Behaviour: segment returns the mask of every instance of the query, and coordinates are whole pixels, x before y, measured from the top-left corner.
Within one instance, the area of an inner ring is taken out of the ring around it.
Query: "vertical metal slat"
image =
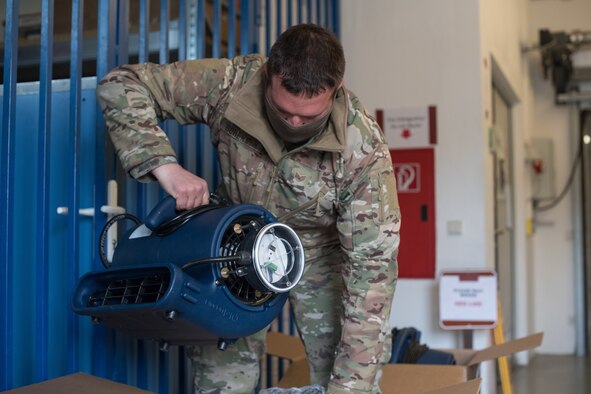
[[[72,156],[70,157],[68,227],[68,288],[72,290],[79,275],[79,230],[78,226],[79,218],[79,182],[78,178],[81,100],[81,54],[83,31],[83,0],[72,0],[72,15],[70,73],[70,118],[69,123],[70,139],[69,143]],[[78,366],[79,320],[70,310],[68,316],[68,372],[75,372]]]
[[[118,0],[116,32],[116,57],[115,61],[116,65],[125,64],[129,63],[129,0]],[[118,332],[113,333],[112,354],[109,358],[113,376],[117,376],[124,381],[129,381],[129,373],[126,360],[129,356],[126,351],[126,343],[133,340]],[[115,178],[118,186],[118,201],[120,196],[126,196],[128,192],[127,183],[127,175],[120,165],[115,165],[116,170],[116,174]],[[99,210],[95,210],[97,216],[104,216]]]
[[[195,26],[196,28],[196,58],[200,59],[205,57],[206,29],[205,28],[205,9],[204,0],[197,0],[197,9],[196,22]]]
[[[236,36],[235,38],[236,30],[236,15],[235,0],[228,0],[228,44],[227,57],[230,58],[234,57],[236,53]]]
[[[251,2],[249,2],[250,6],[250,12],[249,21],[251,27],[250,31],[251,37],[251,53],[260,53],[260,40],[259,27],[261,23],[261,0],[254,0]]]
[[[194,10],[193,17],[194,36],[195,58],[200,59],[205,57],[206,30],[205,27],[205,9],[204,0],[192,0],[197,2],[193,7]],[[196,132],[195,145],[195,152],[201,153],[205,144],[203,143],[204,125],[198,124],[195,128]],[[202,155],[197,155],[198,157],[195,163],[195,173],[200,176],[202,176],[204,167]]]
[[[140,0],[139,5],[139,29],[138,33],[139,37],[138,63],[146,63],[149,59],[149,20],[150,0]],[[142,183],[137,182],[137,191],[135,211],[140,219],[144,219],[144,213],[146,209],[146,205],[147,195],[146,186]]]
[[[332,18],[331,16],[332,24],[332,30],[338,38],[339,36],[340,38],[340,4],[339,0],[333,0],[332,3]]]
[[[160,45],[159,60],[160,64],[168,63],[169,59],[169,46],[168,33],[170,24],[169,21],[170,8],[168,0],[161,0],[160,5]]]
[[[282,0],[278,0],[276,3],[276,26],[275,24],[276,30],[276,38],[279,37],[282,32],[283,28],[283,13]]]
[[[273,0],[266,0],[265,3],[265,53],[268,57],[270,51],[271,45],[271,30],[272,32],[271,25],[271,1]]]
[[[212,57],[217,58],[221,57],[220,45],[221,47],[221,7],[220,0],[213,0],[213,19],[212,50]]]
[[[119,11],[118,15],[117,36],[118,48],[116,64],[125,64],[129,63],[129,0],[119,0]]]
[[[170,19],[170,5],[168,0],[161,0],[160,5],[160,51],[159,60],[160,64],[164,64],[170,62],[170,45],[169,41]],[[165,373],[168,364],[167,359],[160,354],[156,361],[156,367],[158,370],[158,378],[159,394],[168,394],[168,373]],[[181,162],[184,160],[183,155],[183,151],[179,150],[177,153]]]
[[[291,27],[293,24],[293,7],[292,0],[288,0],[287,3],[287,27]]]
[[[14,140],[16,117],[16,87],[18,43],[18,24],[19,4],[18,0],[6,0],[6,25],[5,29],[3,111],[0,152],[0,260],[4,261],[0,269],[0,285],[1,289],[0,298],[0,317],[2,325],[0,329],[0,345],[4,348],[0,361],[0,390],[10,389],[13,383],[13,337],[12,278],[13,252],[11,231],[13,227],[14,185]]]
[[[49,292],[48,288],[49,284],[48,272],[49,262],[49,204],[51,125],[51,103],[53,30],[54,0],[43,0],[42,5],[41,45],[40,50],[40,75],[38,149],[37,215],[38,221],[36,228],[36,286],[35,303],[37,308],[35,329],[36,333],[35,339],[37,352],[35,374],[37,382],[48,379],[48,352],[49,330],[48,324]]]
[[[251,53],[250,46],[250,22],[249,1],[241,1],[240,4],[241,10],[240,14],[241,18],[240,31],[240,54],[245,55]]]
[[[97,29],[97,81],[105,76],[115,65],[116,32],[117,20],[117,0],[102,0],[98,2]],[[107,143],[105,132],[104,120],[100,109],[97,104],[96,111],[95,156],[97,160],[105,160],[104,165],[95,165],[94,196],[95,211],[99,212],[100,207],[106,204],[107,196],[107,173],[110,180],[115,176],[115,161],[112,149]],[[93,326],[93,373],[104,378],[110,374],[106,371],[111,367],[111,359],[110,355],[112,346],[107,340],[113,340],[109,330],[101,326]],[[96,237],[101,231],[105,223],[105,218],[98,214],[94,219],[93,231]],[[93,259],[93,266],[97,268],[102,267],[97,251]]]
[[[316,0],[316,21],[315,19],[316,24],[321,25],[322,25],[323,20],[322,19],[322,12],[321,8],[322,1],[320,0]]]
[[[187,13],[187,5],[186,0],[179,0],[179,5],[178,20],[178,59],[182,61],[187,58]]]
[[[149,10],[150,0],[140,0],[139,5],[139,37],[138,60],[139,63],[144,63],[148,61],[149,53]]]

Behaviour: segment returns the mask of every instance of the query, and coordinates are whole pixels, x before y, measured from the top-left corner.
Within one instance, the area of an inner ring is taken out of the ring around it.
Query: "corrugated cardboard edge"
[[[541,345],[543,337],[543,333],[541,332],[529,336],[509,341],[502,344],[492,346],[476,352],[467,364],[468,366],[480,363],[486,361],[493,360],[502,356],[507,356],[514,353],[535,348]]]
[[[276,332],[268,332],[266,338],[266,350],[267,354],[289,360],[293,362],[307,359],[303,343],[299,337],[284,334]]]
[[[454,385],[426,392],[425,394],[477,394],[480,392],[481,382],[481,378],[477,378],[469,381]]]
[[[288,388],[309,386],[311,384],[310,377],[310,372],[307,360],[305,359],[292,362],[291,364],[278,383],[276,387],[284,388]]]
[[[468,371],[467,367],[456,365],[439,365],[417,364],[385,364],[382,370],[380,385],[383,394],[394,394],[398,393],[411,394],[417,394],[424,393],[441,388],[462,383],[468,381]]]
[[[57,378],[11,390],[5,392],[8,394],[70,394],[74,393],[95,394],[155,394],[152,392],[143,390],[130,386],[83,373],[77,373]]]

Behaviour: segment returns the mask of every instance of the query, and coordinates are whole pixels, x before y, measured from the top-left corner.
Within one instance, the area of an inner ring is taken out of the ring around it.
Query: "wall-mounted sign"
[[[421,148],[430,147],[436,143],[437,133],[436,110],[436,106],[430,106],[426,107],[401,108],[381,109],[376,111],[377,120],[379,124],[384,132],[388,146],[392,149]]]
[[[497,325],[498,311],[497,284],[497,276],[495,270],[467,271],[445,271],[440,273],[439,284],[439,297],[440,327],[447,330],[462,329],[478,329],[493,328]]]

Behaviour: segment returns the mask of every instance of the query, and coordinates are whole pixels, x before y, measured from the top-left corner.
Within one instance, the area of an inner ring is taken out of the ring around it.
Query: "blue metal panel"
[[[51,88],[52,66],[53,30],[54,0],[42,0],[42,16],[40,62],[39,122],[38,133],[37,199],[36,206],[37,210],[36,243],[37,249],[35,270],[36,274],[36,305],[38,310],[47,311],[49,294],[48,287],[49,208],[49,188],[50,184],[49,169],[50,162],[49,151],[51,140]],[[37,382],[48,378],[48,347],[49,337],[47,313],[36,313],[36,344],[37,354],[35,366]]]
[[[3,104],[0,108],[2,123],[0,153],[0,258],[4,260],[0,273],[0,345],[3,349],[0,365],[0,391],[77,371],[81,371],[163,393],[189,393],[192,389],[183,348],[173,347],[168,354],[159,353],[157,343],[132,340],[85,319],[74,317],[68,305],[73,282],[83,273],[101,267],[94,243],[107,218],[98,211],[106,202],[106,180],[115,176],[115,159],[106,138],[103,118],[96,104],[94,88],[95,79],[81,79],[82,16],[83,0],[73,0],[70,79],[51,82],[51,61],[53,0],[43,0],[40,81],[36,84],[16,84],[18,0],[6,1],[7,12]],[[196,3],[199,11],[196,19],[198,36],[193,47],[186,47],[186,52],[198,53],[198,57],[222,56],[221,39],[223,35],[220,8],[228,12],[228,58],[235,55],[237,41],[242,54],[257,52],[260,35],[268,35],[268,46],[276,30],[269,12],[266,32],[259,32],[262,5],[269,7],[270,1],[241,2],[239,17],[235,0],[229,0],[225,10],[220,0],[214,1],[212,48],[206,47],[205,14],[204,0],[179,0],[179,15],[186,15],[187,2]],[[129,0],[98,1],[97,77],[101,79],[112,67],[128,58],[128,26]],[[165,122],[165,127],[184,165],[208,180],[212,189],[217,183],[217,164],[207,128],[191,126],[183,128],[172,122]],[[141,217],[159,198],[160,191],[156,183],[144,188],[132,180],[127,191],[128,207]],[[309,0],[307,10],[299,0],[296,7],[299,23],[305,14],[310,19],[322,9],[327,23],[338,29],[338,1],[324,3],[323,8]],[[148,0],[141,0],[140,5],[140,35],[138,52],[140,61],[148,61]],[[179,58],[183,59],[188,33],[196,25],[179,20]],[[167,20],[166,32],[160,31],[159,49],[162,59],[168,61],[168,41],[170,26]],[[276,26],[293,24],[292,1],[286,0],[288,9],[280,13],[284,21]],[[93,219],[79,215],[77,210],[94,206],[97,215]],[[293,322],[285,316],[281,329],[294,333]],[[56,207],[66,205],[70,208],[67,216],[57,215]],[[241,27],[236,38],[236,18],[240,18]],[[159,7],[169,9],[169,1],[163,0]]]
[[[11,388],[13,381],[13,318],[12,298],[13,252],[13,245],[11,231],[13,225],[14,199],[13,191],[14,179],[14,145],[16,98],[16,74],[18,47],[18,0],[6,0],[6,16],[4,64],[3,114],[0,147],[0,261],[7,262],[0,267],[0,317],[1,321],[0,334],[0,346],[4,348],[0,360],[0,390]]]

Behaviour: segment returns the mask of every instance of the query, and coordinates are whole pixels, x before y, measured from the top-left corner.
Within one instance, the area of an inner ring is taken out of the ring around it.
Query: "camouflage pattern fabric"
[[[324,387],[317,385],[312,386],[307,386],[299,388],[286,388],[288,389],[280,388],[273,388],[261,390],[258,394],[324,394],[325,392]]]
[[[221,394],[232,393],[249,394],[254,392],[259,382],[259,361],[264,352],[264,341],[267,330],[263,330],[247,338],[240,338],[234,343],[229,345],[225,351],[220,351],[216,344],[193,346],[186,346],[186,353],[192,362],[191,366],[193,375],[195,394]]]
[[[306,257],[306,271],[300,284],[291,292],[290,299],[294,307],[297,325],[306,347],[312,373],[312,384],[326,385],[328,393],[379,393],[376,377],[390,354],[389,317],[398,273],[396,257],[399,243],[400,215],[390,154],[379,127],[352,92],[342,88],[337,92],[334,108],[326,130],[301,147],[288,151],[266,120],[263,97],[266,80],[262,69],[265,59],[257,54],[229,59],[206,59],[163,65],[148,64],[124,66],[114,70],[98,83],[97,93],[109,133],[124,167],[135,178],[145,182],[151,179],[150,171],[159,165],[176,161],[175,154],[157,120],[173,118],[182,124],[204,122],[211,128],[212,140],[218,151],[222,180],[219,192],[235,203],[250,203],[262,205],[295,230],[303,241]],[[229,361],[212,354],[219,368]],[[194,362],[199,366],[198,355],[194,354]]]

